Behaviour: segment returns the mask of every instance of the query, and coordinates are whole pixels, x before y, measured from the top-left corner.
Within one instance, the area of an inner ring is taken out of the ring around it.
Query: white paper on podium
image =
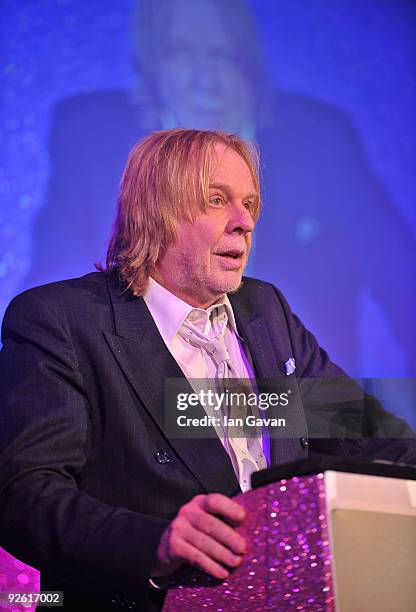
[[[330,471],[324,473],[327,512],[331,550],[333,554],[332,567],[337,612],[412,612],[416,612],[416,482],[403,479]]]

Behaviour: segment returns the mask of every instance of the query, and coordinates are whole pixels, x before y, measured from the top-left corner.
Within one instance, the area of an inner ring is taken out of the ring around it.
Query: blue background
[[[262,69],[250,75],[250,87],[255,99],[253,118],[265,117],[262,128],[241,131],[258,142],[264,157],[264,217],[259,226],[249,273],[279,285],[289,302],[337,362],[355,376],[390,377],[416,376],[416,350],[413,305],[415,294],[416,191],[415,108],[416,7],[412,1],[264,0],[247,3],[257,38],[248,36],[235,58],[244,72],[259,47],[262,55]],[[115,202],[117,183],[129,146],[148,129],[166,127],[170,120],[151,121],[131,131],[123,109],[129,95],[141,86],[134,58],[137,41],[135,22],[136,2],[129,0],[51,1],[21,2],[9,0],[3,3],[1,87],[2,147],[0,177],[0,318],[11,298],[26,287],[91,271],[93,262],[82,246],[88,243],[95,248],[93,259],[102,259],[112,214],[108,202]],[[234,15],[223,11],[226,1],[214,3],[231,36],[245,16],[243,2],[234,3]],[[393,409],[416,423],[410,388],[403,383]],[[205,41],[215,39],[215,24],[208,24],[200,36]],[[66,255],[61,259],[53,254],[54,234]],[[125,129],[123,145],[114,144]],[[240,91],[236,90],[234,103],[238,107]],[[100,215],[100,202],[108,211]],[[363,278],[357,273],[369,266]],[[141,61],[152,63],[151,55]],[[114,178],[106,176],[113,167]]]

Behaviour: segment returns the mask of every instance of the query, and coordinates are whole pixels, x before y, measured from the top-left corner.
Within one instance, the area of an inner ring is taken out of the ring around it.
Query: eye
[[[244,207],[249,211],[252,212],[254,208],[254,202],[252,201],[247,201],[243,202]]]
[[[222,196],[218,195],[214,195],[216,196],[211,197],[209,201],[210,204],[216,207],[219,207],[223,205],[224,204],[224,200]]]

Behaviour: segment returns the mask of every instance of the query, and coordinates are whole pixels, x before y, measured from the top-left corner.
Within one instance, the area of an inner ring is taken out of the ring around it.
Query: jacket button
[[[300,440],[301,445],[303,449],[309,448],[308,447],[309,443],[307,438],[303,437]]]
[[[170,461],[169,455],[165,452],[161,452],[159,451],[155,454],[155,458],[158,463],[163,464],[169,463]]]

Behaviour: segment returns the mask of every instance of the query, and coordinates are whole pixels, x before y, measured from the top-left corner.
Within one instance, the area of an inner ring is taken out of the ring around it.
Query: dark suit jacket
[[[167,439],[164,434],[164,382],[166,377],[181,378],[182,372],[165,345],[143,300],[121,291],[115,276],[93,273],[78,279],[64,281],[32,289],[15,298],[5,315],[0,358],[0,545],[17,557],[41,571],[43,588],[125,594],[143,603],[147,599],[148,582],[161,534],[182,505],[198,494],[218,492],[231,496],[240,491],[230,460],[219,439]],[[279,291],[270,284],[246,278],[242,287],[231,299],[239,331],[247,343],[258,378],[285,377],[284,362],[292,356],[296,359],[297,377],[328,377],[345,376],[292,313]],[[385,441],[311,440],[308,448],[303,439],[271,440],[272,464],[292,461],[316,452],[349,455],[381,456],[396,461],[416,463],[416,448],[404,440]],[[393,421],[397,432],[407,430],[403,422]],[[170,461],[158,462],[164,452]]]

